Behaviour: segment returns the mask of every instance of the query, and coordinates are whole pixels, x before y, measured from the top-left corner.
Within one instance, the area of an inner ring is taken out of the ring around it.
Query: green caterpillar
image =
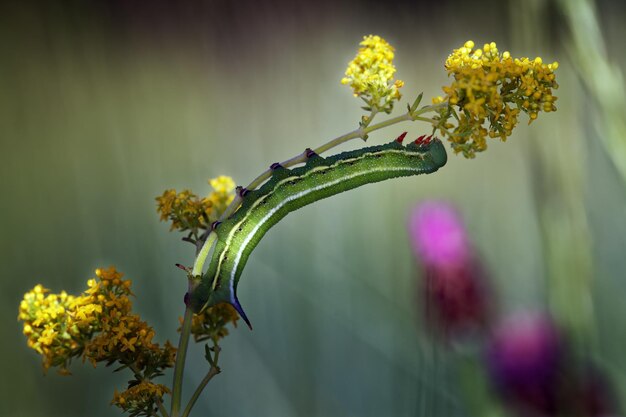
[[[231,304],[250,327],[250,323],[239,302],[236,293],[237,285],[249,255],[269,229],[289,213],[321,199],[367,184],[397,177],[433,173],[447,162],[447,155],[442,143],[437,139],[423,136],[406,146],[401,145],[406,132],[397,139],[388,144],[363,148],[324,158],[308,149],[306,153],[308,160],[304,166],[290,170],[277,163],[272,165],[272,177],[257,190],[237,189],[243,199],[240,208],[227,220],[214,226],[217,238],[208,269],[187,295],[186,301],[193,311],[197,313],[208,307],[224,302]]]

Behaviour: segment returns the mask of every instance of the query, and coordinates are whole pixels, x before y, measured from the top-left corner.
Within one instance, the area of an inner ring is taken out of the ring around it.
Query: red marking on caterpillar
[[[415,141],[415,144],[422,146],[430,144],[431,140],[433,139],[433,135],[432,134],[428,136],[424,135],[419,136]]]
[[[402,143],[408,132],[404,132],[396,138],[395,141],[401,144],[403,144]]]

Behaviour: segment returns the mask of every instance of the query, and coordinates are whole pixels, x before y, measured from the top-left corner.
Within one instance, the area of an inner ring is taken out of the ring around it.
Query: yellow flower
[[[209,194],[206,198],[214,208],[216,214],[215,219],[217,219],[225,210],[234,198],[234,192],[236,184],[232,178],[228,176],[219,176],[216,178],[210,179],[209,182],[214,191]]]
[[[200,236],[200,230],[209,228],[213,221],[217,220],[234,198],[235,183],[230,176],[220,176],[208,181],[214,190],[206,197],[200,198],[189,190],[184,190],[178,193],[174,189],[166,190],[161,196],[156,197],[157,205],[157,211],[160,215],[160,221],[172,221],[170,230],[190,231],[189,237],[196,239]]]
[[[231,194],[234,190],[236,185],[233,179],[229,176],[223,176],[223,175],[209,180],[209,183],[216,193],[225,194]]]
[[[557,98],[553,95],[552,90],[558,88],[554,72],[558,67],[558,62],[546,65],[540,57],[533,59],[525,58],[513,59],[508,51],[500,54],[495,42],[484,44],[482,49],[475,49],[474,41],[467,41],[463,46],[453,51],[446,61],[445,66],[449,75],[453,77],[451,85],[442,87],[446,97],[433,97],[433,104],[448,102],[449,106],[440,110],[437,129],[450,140],[455,152],[461,152],[467,157],[474,157],[476,152],[484,151],[487,147],[486,137],[499,138],[504,141],[510,135],[517,124],[519,113],[524,111],[529,117],[529,123],[536,119],[540,111],[549,112],[557,110],[554,104]],[[457,122],[456,127],[446,122],[452,116]]]
[[[165,221],[169,220],[172,222],[170,230],[178,230],[183,231],[190,230],[196,232],[202,228],[206,228],[210,223],[209,219],[213,211],[211,201],[204,199],[200,199],[193,193],[189,190],[184,190],[178,193],[174,190],[166,190],[162,195],[156,198],[157,202],[157,211],[160,215],[160,220]]]
[[[353,60],[349,63],[345,73],[345,77],[341,80],[342,84],[349,84],[355,96],[360,96],[368,105],[368,109],[374,109],[378,111],[391,112],[394,102],[402,97],[399,90],[404,84],[402,80],[393,80],[396,69],[393,63],[394,55],[394,49],[389,43],[379,36],[375,35],[369,35],[360,43],[361,47]]]
[[[110,402],[125,411],[135,415],[154,415],[155,402],[162,400],[162,397],[170,391],[165,385],[157,384],[144,380],[132,386],[126,390],[120,393],[116,390],[114,393],[114,399]]]
[[[221,303],[206,309],[199,314],[193,314],[191,332],[196,342],[198,342],[209,339],[214,339],[218,340],[224,337],[229,333],[226,327],[230,322],[236,327],[239,317],[235,309],[229,304],[225,303]]]
[[[50,294],[48,290],[38,285],[24,295],[24,299],[20,304],[18,318],[24,322],[23,332],[28,339],[26,344],[42,355],[44,370],[52,366],[58,366],[61,373],[68,374],[67,368],[71,359],[81,355],[95,366],[100,361],[126,363],[130,360],[134,361],[140,370],[157,374],[165,368],[172,366],[175,349],[168,343],[163,347],[151,342],[155,331],[138,316],[132,313],[131,290],[131,281],[124,279],[124,275],[112,267],[95,270],[96,277],[88,280],[88,290],[78,296],[72,296],[64,292],[57,294]]]
[[[51,295],[49,290],[38,284],[30,291],[26,293],[19,307],[18,319],[24,322],[23,332],[27,339],[27,345],[42,355],[44,370],[52,366],[59,366],[65,368],[76,351],[76,344],[72,339],[72,329],[69,324],[71,305],[75,298],[64,293]]]

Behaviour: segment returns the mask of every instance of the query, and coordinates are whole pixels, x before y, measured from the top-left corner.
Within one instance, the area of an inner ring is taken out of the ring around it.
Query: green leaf
[[[113,372],[118,372],[122,370],[127,368],[129,366],[125,365],[123,365],[113,370]]]
[[[212,353],[213,349],[207,344],[205,344],[205,358],[211,366],[215,366],[213,359]]]
[[[415,111],[419,105],[421,101],[423,96],[423,92],[421,93],[420,93],[409,110],[411,113]]]

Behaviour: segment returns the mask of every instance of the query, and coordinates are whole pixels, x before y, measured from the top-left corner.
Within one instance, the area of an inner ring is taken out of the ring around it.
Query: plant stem
[[[178,417],[181,403],[183,378],[185,361],[191,329],[193,311],[188,307],[186,307],[182,325],[178,348],[176,356],[172,389],[171,417]]]
[[[215,367],[211,367],[210,369],[201,382],[193,394],[190,400],[181,417],[188,417],[191,410],[204,389],[210,380],[215,376],[221,372],[219,368]]]
[[[221,372],[220,368],[217,365],[219,357],[220,349],[215,339],[213,346],[215,353],[213,358],[211,367],[208,372],[198,386],[194,392],[187,405],[181,417],[188,417],[191,411],[197,400],[208,383],[212,378]]]
[[[162,417],[169,417],[169,415],[166,410],[160,398],[155,398],[155,402],[156,402],[160,412],[161,412]]]

